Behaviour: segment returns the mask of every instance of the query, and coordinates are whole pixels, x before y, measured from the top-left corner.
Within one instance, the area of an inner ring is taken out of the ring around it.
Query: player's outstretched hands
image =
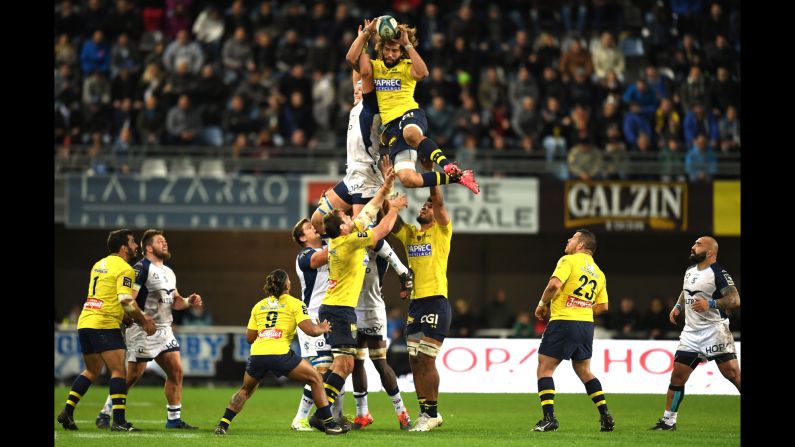
[[[364,30],[369,30],[370,34],[370,36],[374,35],[377,31],[377,27],[380,19],[374,19],[372,20],[364,19],[364,25],[363,29],[360,25],[360,33],[364,32]]]
[[[382,158],[381,163],[379,167],[385,180],[384,184],[387,191],[388,191],[392,188],[396,175],[393,168],[391,161],[388,155],[384,155]]]
[[[404,47],[409,44],[410,44],[409,37],[407,30],[407,26],[404,24],[399,24],[397,28],[397,39],[399,44]]]
[[[187,299],[189,304],[192,306],[197,307],[202,307],[203,305],[202,299],[200,295],[196,293],[192,293]]]
[[[394,206],[398,208],[399,210],[407,207],[408,201],[405,193],[400,193],[393,199],[388,200],[390,207]]]
[[[326,320],[322,320],[324,321],[318,323],[317,325],[319,329],[320,329],[322,333],[326,333],[330,332],[331,328],[331,327],[330,323]]]
[[[679,308],[675,306],[671,311],[669,314],[669,320],[675,327],[677,324],[676,319],[680,312]]]

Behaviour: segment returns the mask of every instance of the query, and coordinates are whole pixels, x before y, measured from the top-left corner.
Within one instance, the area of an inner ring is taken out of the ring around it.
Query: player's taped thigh
[[[416,172],[417,151],[413,149],[406,149],[395,155],[394,163],[393,164],[394,168],[393,168],[396,173],[403,169],[410,169]]]
[[[329,352],[324,354],[310,357],[310,364],[316,369],[330,369],[333,359]]]
[[[420,340],[417,348],[418,352],[422,353],[434,359],[439,353],[441,347],[434,344],[430,342],[424,340]]]
[[[420,341],[420,339],[417,339],[407,338],[407,348],[408,354],[412,357],[416,357],[418,354],[418,349]]]
[[[385,347],[383,348],[370,348],[369,351],[369,357],[371,360],[375,360],[386,359],[387,353],[387,348]]]
[[[325,191],[322,196],[318,202],[318,206],[316,211],[320,213],[324,216],[333,210],[334,208],[327,196]]]
[[[364,361],[366,358],[368,354],[368,348],[357,348],[356,351],[355,359],[357,360]]]
[[[332,354],[334,358],[345,355],[349,355],[355,357],[357,353],[357,348],[353,347],[341,347],[337,348],[332,348]]]

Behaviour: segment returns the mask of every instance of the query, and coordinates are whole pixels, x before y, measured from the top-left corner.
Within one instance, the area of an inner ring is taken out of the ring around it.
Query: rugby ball
[[[379,35],[383,40],[387,41],[396,38],[398,30],[397,29],[398,24],[396,20],[392,16],[386,15],[380,16],[378,27],[378,31]]]

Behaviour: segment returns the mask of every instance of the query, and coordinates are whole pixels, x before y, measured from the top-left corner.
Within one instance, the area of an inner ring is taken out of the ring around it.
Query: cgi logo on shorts
[[[439,319],[439,318],[438,314],[426,314],[421,317],[420,322],[421,323],[427,323],[431,325],[431,326],[435,328],[438,323]]]
[[[431,256],[432,252],[432,247],[430,243],[424,244],[412,244],[408,246],[408,256],[411,257],[427,256]]]

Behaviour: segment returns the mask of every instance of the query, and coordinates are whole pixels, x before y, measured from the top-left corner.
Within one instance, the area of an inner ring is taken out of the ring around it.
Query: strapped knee
[[[424,340],[421,340],[417,349],[419,353],[420,352],[434,359],[439,353],[440,347],[432,343],[428,342]]]
[[[409,339],[408,341],[407,339],[407,348],[408,352],[411,357],[415,357],[418,355],[418,351],[419,341],[417,340],[413,340]]]
[[[364,361],[366,358],[368,353],[368,349],[366,348],[357,348],[356,350],[356,354],[355,359],[357,360]]]
[[[377,348],[375,349],[370,349],[369,352],[369,356],[371,360],[375,360],[386,359],[387,352],[387,348]]]

